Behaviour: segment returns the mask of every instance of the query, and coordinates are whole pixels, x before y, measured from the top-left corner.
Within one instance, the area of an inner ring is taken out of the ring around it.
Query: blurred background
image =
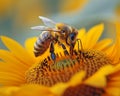
[[[41,33],[39,31],[31,30],[30,27],[40,25],[42,25],[42,23],[38,16],[42,16],[47,17],[57,22],[63,22],[73,26],[79,29],[84,27],[87,29],[88,29],[93,26],[102,22],[106,23],[105,24],[105,31],[102,37],[102,38],[107,37],[114,38],[115,36],[114,30],[115,32],[115,30],[113,22],[116,16],[116,14],[115,12],[120,2],[120,0],[0,0],[0,35],[3,35],[8,36],[18,41],[19,43],[24,44],[25,39],[26,39],[29,37],[37,36]],[[1,41],[0,39],[0,48],[5,48]]]

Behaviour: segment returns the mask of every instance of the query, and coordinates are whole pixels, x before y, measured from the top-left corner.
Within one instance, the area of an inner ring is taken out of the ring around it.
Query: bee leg
[[[80,47],[81,47],[81,51],[83,51],[83,47],[81,39],[77,39],[76,41],[78,42],[78,51],[80,51]],[[79,41],[80,41],[80,42],[79,43]]]
[[[63,48],[64,52],[65,55],[69,55],[69,54],[64,44],[61,44],[62,48]]]
[[[78,54],[79,58],[83,57],[83,52],[84,52],[82,43],[81,39],[76,39],[76,40],[78,43],[78,52],[79,56]],[[80,50],[80,48],[81,48],[81,49]]]
[[[71,44],[70,47],[70,54],[73,55],[74,44]]]
[[[64,51],[65,56],[66,55],[70,55],[69,54],[64,44],[59,41],[58,40],[58,45],[59,43],[60,47],[61,45]]]
[[[52,60],[55,62],[56,58],[56,56],[54,52],[54,42],[51,42],[50,45],[50,51]]]

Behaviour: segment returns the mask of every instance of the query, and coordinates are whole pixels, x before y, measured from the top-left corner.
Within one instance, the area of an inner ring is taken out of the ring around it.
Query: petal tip
[[[1,34],[0,38],[2,42],[6,39],[10,38],[9,37],[2,35]]]
[[[104,28],[104,23],[100,23],[99,26],[103,28]]]

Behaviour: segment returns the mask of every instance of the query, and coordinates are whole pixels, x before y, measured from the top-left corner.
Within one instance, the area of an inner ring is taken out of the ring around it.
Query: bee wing
[[[47,28],[49,27],[41,26],[35,26],[30,28],[32,29],[41,31],[49,29]]]
[[[50,19],[47,18],[42,16],[39,16],[39,17],[43,22],[46,26],[51,27],[55,27],[56,23]]]

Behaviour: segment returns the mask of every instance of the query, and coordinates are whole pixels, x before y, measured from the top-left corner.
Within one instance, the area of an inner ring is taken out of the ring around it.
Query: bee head
[[[71,27],[63,23],[57,23],[56,26],[56,28],[60,31],[59,34],[66,36],[70,33],[71,33]]]

